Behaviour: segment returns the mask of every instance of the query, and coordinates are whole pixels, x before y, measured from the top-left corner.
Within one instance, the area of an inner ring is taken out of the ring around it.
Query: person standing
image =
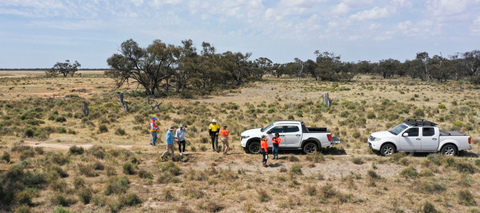
[[[209,134],[212,141],[212,148],[215,153],[216,150],[216,152],[220,151],[218,149],[218,135],[220,127],[217,123],[216,119],[213,119],[211,124],[209,126]]]
[[[176,130],[175,138],[176,137],[179,148],[180,155],[182,155],[186,154],[185,151],[186,142],[185,139],[185,134],[187,131],[183,124],[179,124],[179,129]],[[183,153],[182,150],[182,144],[183,146]]]
[[[156,119],[157,118],[153,117],[150,124],[151,130],[152,140],[150,144],[153,146],[157,145],[156,144],[157,136],[157,129],[156,122],[155,124]]]
[[[227,154],[228,148],[229,148],[229,144],[228,139],[229,133],[226,129],[227,127],[228,126],[224,125],[222,130],[220,130],[221,141],[222,143],[223,150],[223,154]]]
[[[166,135],[166,151],[162,154],[160,158],[163,158],[165,154],[171,151],[171,157],[173,162],[174,160],[174,139],[173,130],[175,129],[174,126],[171,126],[167,132]]]
[[[273,147],[272,149],[273,159],[278,159],[278,155],[279,145],[281,141],[281,138],[279,137],[279,133],[275,133],[275,135],[272,139],[272,143]]]
[[[266,135],[262,135],[261,142],[261,152],[263,156],[263,160],[262,162],[264,167],[267,167],[268,151],[268,139]]]

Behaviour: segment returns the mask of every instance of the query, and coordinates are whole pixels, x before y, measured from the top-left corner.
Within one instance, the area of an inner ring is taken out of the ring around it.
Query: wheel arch
[[[249,139],[246,144],[246,148],[247,147],[253,142],[260,142],[260,138],[259,137],[255,137],[250,139]]]
[[[396,143],[389,141],[387,141],[383,143],[380,145],[379,151],[381,148],[382,147],[386,144],[390,144],[394,146],[395,147],[395,151],[398,152],[398,148],[397,144],[394,144]]]
[[[456,148],[457,154],[459,152],[459,148],[458,148],[457,144],[456,144],[452,142],[447,142],[443,144],[441,144],[443,145],[439,147],[441,148],[437,151],[441,151],[446,145],[452,145]]]
[[[317,145],[317,149],[320,149],[322,146],[320,141],[316,138],[310,138],[303,140],[300,148],[303,149],[306,144],[310,142],[312,142],[316,144]]]

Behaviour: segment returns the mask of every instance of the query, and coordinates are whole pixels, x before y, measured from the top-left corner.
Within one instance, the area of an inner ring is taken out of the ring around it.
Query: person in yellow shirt
[[[225,125],[224,124],[223,129],[220,130],[220,135],[222,144],[223,144],[222,146],[223,150],[223,154],[227,154],[228,148],[229,148],[229,144],[228,140],[229,132],[226,130],[227,126]]]
[[[218,146],[218,136],[220,128],[219,124],[217,124],[217,120],[215,119],[213,119],[211,124],[209,126],[209,134],[212,141],[212,148],[214,152],[218,152],[219,151]]]

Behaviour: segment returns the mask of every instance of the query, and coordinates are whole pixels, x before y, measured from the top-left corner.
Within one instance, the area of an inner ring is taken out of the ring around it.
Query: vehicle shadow
[[[470,157],[477,158],[479,157],[478,154],[472,152],[466,151],[460,151],[457,156],[460,157]],[[407,152],[404,154],[410,155],[414,157],[426,157],[431,154],[436,154],[434,153],[427,153],[419,152],[411,153]]]
[[[323,154],[324,155],[347,155],[346,151],[342,148],[334,147],[330,148],[323,148],[319,150],[318,151],[318,152]],[[281,150],[280,148],[279,153],[280,154],[289,154],[300,155],[304,155],[306,154],[302,151],[300,150]],[[271,153],[271,151],[268,152]],[[280,159],[282,159],[281,157]]]

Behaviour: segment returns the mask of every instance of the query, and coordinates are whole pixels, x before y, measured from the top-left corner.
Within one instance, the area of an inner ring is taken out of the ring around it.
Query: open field
[[[10,198],[12,205],[1,205],[0,211],[49,212],[62,208],[77,212],[327,212],[479,212],[480,187],[479,170],[480,104],[479,89],[461,81],[437,84],[405,79],[383,80],[369,76],[359,76],[352,82],[342,83],[270,78],[262,82],[250,83],[239,89],[219,92],[215,95],[192,99],[154,98],[162,103],[159,109],[151,110],[141,92],[135,85],[115,91],[111,80],[104,77],[102,72],[87,72],[78,77],[43,78],[43,73],[0,72],[1,145],[0,178],[2,203]],[[391,157],[382,157],[370,152],[366,142],[370,133],[391,128],[407,118],[424,118],[438,123],[440,128],[458,130],[472,136],[473,148],[457,157],[446,157],[436,154],[427,155],[398,153]],[[343,143],[314,155],[305,155],[295,152],[280,152],[280,160],[269,160],[270,168],[261,168],[261,156],[246,154],[240,146],[240,133],[247,129],[265,126],[274,121],[288,119],[303,120],[307,126],[327,127]],[[180,156],[176,148],[176,162],[158,159],[164,148],[165,132],[168,126],[181,124],[187,125],[187,156]],[[219,125],[229,125],[231,150],[229,155],[212,152],[207,132],[209,121],[214,118],[219,120]],[[150,147],[149,120],[152,116],[158,117],[159,140],[156,147]],[[123,92],[131,112],[123,112],[118,99],[119,92]],[[329,109],[321,101],[321,95],[327,91],[335,101]],[[83,118],[82,101],[89,102],[90,115]]]

